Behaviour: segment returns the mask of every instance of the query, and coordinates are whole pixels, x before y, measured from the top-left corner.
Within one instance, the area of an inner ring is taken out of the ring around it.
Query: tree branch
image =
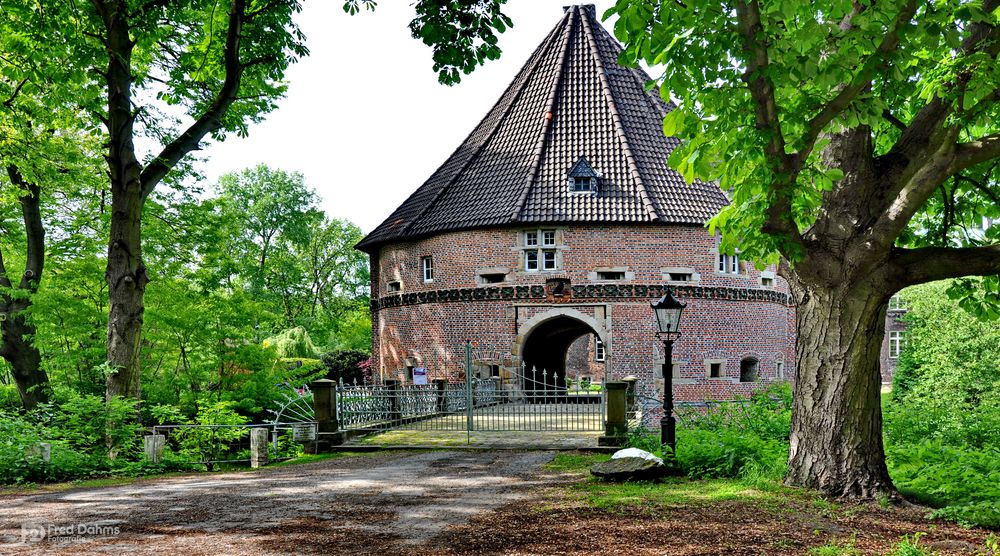
[[[983,137],[977,140],[965,143],[961,143],[956,146],[954,159],[949,169],[954,175],[962,170],[990,160],[996,158],[1000,157],[1000,134],[991,134]]]
[[[961,248],[929,247],[914,249],[896,249],[890,259],[890,263],[901,286],[914,285],[934,281],[965,276],[982,276],[1000,274],[1000,245]]]
[[[767,219],[763,227],[763,232],[786,236],[795,244],[801,245],[802,238],[792,215],[791,206],[792,191],[799,169],[795,160],[785,152],[785,141],[781,127],[774,86],[767,74],[769,59],[766,46],[758,40],[764,33],[757,0],[748,0],[736,4],[738,28],[748,55],[747,69],[743,77],[754,101],[756,127],[767,136],[766,152],[769,159],[775,161],[777,178],[773,185],[775,196],[767,210]]]
[[[24,85],[28,82],[28,78],[24,78],[17,84],[14,90],[11,95],[3,104],[6,108],[10,108],[13,103],[16,99]]]
[[[230,9],[224,58],[225,77],[223,84],[209,108],[179,136],[165,146],[159,155],[139,174],[143,197],[147,197],[174,166],[188,153],[197,149],[202,139],[208,134],[218,129],[221,125],[221,120],[235,100],[240,86],[244,68],[239,58],[242,35],[242,26],[245,19],[245,0],[233,0]]]
[[[847,107],[860,93],[869,88],[877,70],[885,62],[885,58],[896,49],[899,43],[899,32],[912,18],[915,13],[917,6],[916,0],[909,0],[899,13],[892,27],[886,34],[877,48],[868,58],[853,79],[808,122],[802,150],[795,155],[801,163],[809,156],[819,135],[834,118],[844,111]]]
[[[20,190],[18,197],[21,205],[27,240],[26,258],[25,269],[20,282],[19,288],[34,293],[37,289],[44,266],[45,246],[44,239],[45,233],[40,210],[40,189],[37,184],[27,182],[23,177],[17,167],[13,165],[7,165],[8,176],[12,184]]]

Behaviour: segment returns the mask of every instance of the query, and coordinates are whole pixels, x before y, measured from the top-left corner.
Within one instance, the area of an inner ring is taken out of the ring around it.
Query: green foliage
[[[106,402],[102,397],[93,395],[79,395],[71,391],[57,394],[58,411],[53,412],[52,430],[53,437],[65,441],[67,445],[73,449],[97,458],[103,457],[107,452],[107,446],[113,446],[115,453],[132,454],[140,450],[140,434],[143,428],[136,420],[138,400],[116,397]]]
[[[772,482],[784,476],[787,464],[791,409],[790,390],[787,385],[778,385],[757,393],[748,399],[716,404],[705,409],[695,408],[686,413],[677,432],[677,447],[676,460],[683,472],[690,478],[741,478],[752,484],[762,484]],[[664,453],[658,438],[643,431],[631,431],[628,445],[656,453]]]
[[[279,357],[286,358],[317,358],[318,351],[307,331],[302,327],[295,327],[281,332],[271,337],[264,340],[263,346],[275,351]]]
[[[195,426],[172,429],[170,440],[170,454],[165,450],[164,459],[169,460],[176,459],[193,464],[204,464],[210,472],[215,465],[213,461],[233,459],[230,455],[234,445],[248,437],[250,428],[235,426],[246,424],[249,420],[233,410],[233,402],[217,402],[202,407],[195,419],[187,424]]]
[[[416,16],[409,25],[413,37],[432,48],[434,64],[433,68],[438,74],[440,83],[450,85],[459,84],[462,74],[468,74],[487,60],[494,60],[500,57],[497,35],[513,25],[512,21],[499,10],[506,0],[422,0],[415,3]],[[363,10],[375,10],[376,0],[345,0],[343,6],[345,12],[353,16]]]
[[[926,534],[918,532],[912,535],[907,535],[903,536],[890,556],[932,556],[933,552],[926,550],[919,545],[921,538]]]
[[[919,286],[904,291],[903,296],[910,308],[905,318],[907,325],[905,347],[898,363],[893,387],[892,404],[886,414],[886,432],[888,437],[899,442],[920,438],[939,439],[949,445],[1000,448],[1000,367],[996,364],[1000,357],[1000,329],[993,323],[982,321],[959,309],[959,302],[948,299],[945,293],[951,285],[942,282]]]
[[[688,180],[717,180],[733,202],[711,221],[722,233],[724,250],[740,249],[749,260],[775,262],[779,250],[790,259],[799,258],[790,231],[763,233],[767,221],[787,203],[795,231],[807,229],[819,216],[825,195],[843,178],[850,161],[822,158],[831,134],[850,129],[871,129],[873,155],[885,154],[902,135],[894,121],[909,122],[918,110],[935,98],[950,112],[949,125],[960,125],[972,138],[996,132],[997,103],[988,101],[1000,82],[993,58],[984,52],[961,52],[964,34],[978,22],[997,23],[998,13],[984,14],[978,4],[955,0],[944,0],[909,11],[902,1],[865,4],[854,14],[855,4],[838,0],[818,2],[761,1],[742,5],[744,9],[716,3],[619,0],[604,16],[619,15],[613,31],[625,44],[620,61],[669,67],[651,86],[658,86],[663,99],[678,105],[664,120],[664,133],[683,139],[670,158],[670,164]],[[951,219],[945,237],[983,216],[998,215],[1000,207],[971,183],[954,179],[946,188],[943,202],[930,201],[904,241],[915,245],[941,241],[924,223]],[[956,75],[966,75],[975,85],[955,87]],[[766,49],[766,61],[756,55],[755,46]],[[829,167],[830,160],[846,167]]]

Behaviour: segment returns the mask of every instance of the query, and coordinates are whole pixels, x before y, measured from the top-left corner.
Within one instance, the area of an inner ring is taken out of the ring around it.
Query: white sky
[[[342,11],[342,0],[309,0],[298,18],[311,54],[291,67],[285,76],[289,84],[287,95],[264,122],[251,128],[247,139],[231,136],[223,143],[208,145],[201,154],[209,159],[199,165],[211,184],[222,174],[261,163],[304,174],[307,184],[320,194],[323,208],[330,216],[352,220],[367,233],[380,223],[444,161],[488,111],[529,56],[558,21],[568,0],[510,0],[503,11],[514,20],[514,26],[499,37],[503,57],[481,67],[455,87],[440,86],[432,69],[430,48],[411,38],[407,25],[415,13],[409,1],[381,0],[376,10],[351,17]],[[615,2],[606,0],[596,2],[598,17]]]

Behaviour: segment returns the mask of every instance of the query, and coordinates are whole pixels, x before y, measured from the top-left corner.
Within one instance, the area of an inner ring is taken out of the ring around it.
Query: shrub
[[[16,410],[22,407],[22,403],[16,385],[12,384],[4,384],[0,386],[0,410]]]
[[[239,449],[237,445],[249,435],[249,428],[228,425],[245,425],[249,420],[233,410],[233,402],[218,402],[202,407],[194,421],[187,424],[200,426],[173,429],[171,455],[165,452],[164,459],[169,462],[204,463],[209,470],[213,470],[214,464],[208,462],[238,458],[229,454]],[[224,425],[219,427],[211,425]]]
[[[782,442],[763,438],[752,434],[747,434],[734,430],[717,430],[685,429],[678,430],[678,448],[676,458],[683,471],[691,478],[711,478],[728,477],[735,478],[751,472],[757,477],[781,478],[784,474],[788,452],[788,445]]]
[[[361,383],[370,378],[365,376],[366,364],[370,359],[370,355],[366,352],[358,350],[335,350],[322,355],[321,359],[327,370],[327,378],[337,381],[343,380],[344,383]]]
[[[9,484],[63,480],[71,478],[90,476],[102,468],[103,459],[90,457],[73,449],[65,441],[53,440],[53,436],[47,426],[37,420],[10,412],[0,411],[0,483]],[[49,463],[43,462],[39,448],[40,443],[48,443],[51,447],[51,454]]]

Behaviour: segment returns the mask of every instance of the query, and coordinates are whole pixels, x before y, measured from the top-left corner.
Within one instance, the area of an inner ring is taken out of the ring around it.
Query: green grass
[[[752,502],[771,509],[781,510],[791,498],[808,501],[816,497],[804,491],[785,487],[779,483],[756,480],[751,482],[739,479],[717,479],[695,480],[684,478],[667,478],[659,482],[608,483],[589,476],[589,469],[595,463],[609,459],[608,455],[559,454],[547,466],[551,471],[585,473],[586,477],[570,486],[570,490],[589,507],[616,512],[629,511],[640,511],[645,512],[682,506],[704,506],[726,501]]]
[[[809,550],[809,556],[861,556],[864,554],[855,547],[855,539],[852,535],[851,539],[843,540],[834,539],[822,546],[814,547]]]

